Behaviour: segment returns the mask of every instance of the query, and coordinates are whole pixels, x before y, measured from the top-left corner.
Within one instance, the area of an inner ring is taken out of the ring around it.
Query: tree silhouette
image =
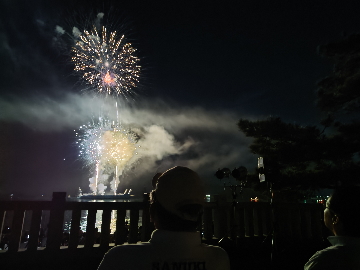
[[[264,157],[268,181],[272,181],[277,189],[315,189],[327,187],[333,187],[339,184],[348,185],[358,183],[357,174],[360,168],[359,160],[360,146],[360,47],[360,34],[353,34],[338,42],[323,45],[318,47],[319,55],[328,59],[333,62],[334,68],[331,74],[317,83],[317,105],[325,118],[316,126],[303,126],[283,122],[280,118],[270,117],[264,120],[252,121],[240,119],[237,126],[248,137],[255,138],[250,148],[253,153]]]
[[[360,113],[360,46],[360,34],[353,34],[340,41],[320,46],[318,47],[319,54],[333,62],[334,66],[333,72],[328,76],[317,83],[318,88],[317,95],[318,95],[317,102],[319,108],[324,112],[333,114],[352,113]]]

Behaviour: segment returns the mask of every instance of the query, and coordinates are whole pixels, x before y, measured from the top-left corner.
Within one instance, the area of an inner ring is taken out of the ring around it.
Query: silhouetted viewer
[[[351,270],[360,269],[360,187],[353,187],[349,188],[336,189],[332,196],[327,200],[324,212],[324,222],[327,228],[328,228],[333,232],[334,236],[327,237],[332,246],[317,252],[310,259],[304,266],[304,270],[315,270],[319,269],[332,270],[337,270],[342,269]]]
[[[98,269],[100,270],[115,269],[133,269],[140,270],[144,269],[159,270],[165,269],[200,270],[230,269],[229,260],[227,253],[219,247],[207,245],[202,243],[200,233],[196,231],[201,223],[201,218],[205,196],[203,183],[199,176],[193,171],[185,167],[175,167],[162,174],[158,177],[155,189],[151,193],[150,212],[151,218],[156,228],[153,232],[149,242],[138,244],[119,246],[110,249],[103,259]]]

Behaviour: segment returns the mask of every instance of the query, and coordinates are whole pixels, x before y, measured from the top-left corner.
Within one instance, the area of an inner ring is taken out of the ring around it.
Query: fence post
[[[322,238],[322,210],[322,205],[320,204],[314,204],[311,210],[311,221],[312,237],[315,239],[320,241]]]
[[[52,204],[50,212],[49,222],[48,227],[47,237],[46,250],[55,250],[60,249],[63,233],[63,227],[65,207],[66,196],[66,192],[53,192]]]
[[[4,226],[6,211],[4,210],[0,210],[0,241],[2,238],[2,232],[4,228]]]
[[[213,231],[213,223],[212,208],[208,207],[206,207],[205,206],[203,215],[204,231],[204,238],[207,240],[212,240],[214,232]]]
[[[100,248],[104,249],[108,249],[109,246],[111,229],[110,228],[111,222],[111,218],[112,210],[110,209],[104,209],[102,215],[101,236],[100,234]]]
[[[238,204],[236,207],[236,218],[238,222],[238,227],[237,234],[239,238],[244,238],[246,235],[245,217],[245,203],[243,202],[239,203]]]
[[[229,235],[228,226],[227,212],[228,204],[225,197],[223,196],[214,196],[216,200],[217,206],[214,210],[214,236],[219,239],[226,237]]]
[[[144,206],[142,216],[142,222],[141,241],[144,242],[149,241],[151,237],[151,234],[154,228],[153,224],[154,223],[150,222],[150,211],[149,206],[150,208],[149,201],[149,193],[144,193],[143,196],[144,196],[143,199]]]
[[[73,209],[72,212],[71,224],[70,233],[68,249],[76,249],[78,245],[79,241],[80,219],[81,221],[81,209]]]
[[[11,232],[9,238],[9,245],[8,252],[17,252],[20,245],[20,243],[22,232],[25,214],[25,210],[23,209],[15,209],[14,214],[11,230]]]
[[[263,209],[263,204],[261,203],[256,202],[254,205],[254,212],[256,219],[255,217],[256,223],[257,231],[256,233],[258,237],[263,237],[263,221],[264,223],[263,217],[263,213],[264,207]]]
[[[250,237],[254,237],[254,208],[253,203],[249,203],[248,201],[245,205],[245,217],[247,222],[246,223],[245,228],[247,228],[247,235]]]
[[[301,232],[303,240],[307,240],[311,238],[312,237],[311,230],[311,218],[309,209],[309,205],[311,208],[311,205],[307,204],[303,204],[301,208],[302,209],[301,214]]]
[[[115,238],[115,246],[119,245],[124,244],[125,241],[127,237],[127,228],[125,223],[126,209],[124,208],[118,208],[117,211],[117,216]]]
[[[130,220],[129,233],[128,242],[129,244],[133,243],[137,243],[138,239],[138,226],[139,214],[139,210],[137,209],[131,209],[130,212]]]
[[[32,211],[32,215],[31,222],[29,236],[27,251],[36,251],[38,246],[39,240],[40,227],[42,215],[42,210],[40,209],[35,209]]]
[[[236,202],[232,202],[230,207],[226,210],[228,210],[228,219],[229,229],[228,227],[230,239],[235,240],[236,240],[237,236],[237,228],[235,220],[235,216]]]
[[[91,248],[94,246],[95,240],[95,230],[96,216],[97,210],[95,209],[89,209],[88,212],[87,221],[86,234],[85,239],[85,243],[84,248]]]
[[[297,242],[301,240],[301,214],[299,206],[299,204],[296,204],[296,206],[292,213],[291,219],[290,223],[292,224],[292,236]]]

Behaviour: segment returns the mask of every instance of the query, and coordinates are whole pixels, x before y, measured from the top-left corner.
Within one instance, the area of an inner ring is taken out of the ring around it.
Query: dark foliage
[[[356,170],[360,168],[357,163],[353,162],[353,157],[358,148],[358,140],[353,138],[350,131],[348,136],[344,136],[340,134],[325,135],[324,130],[321,130],[315,126],[302,126],[282,122],[280,118],[271,117],[265,120],[253,121],[242,119],[237,123],[240,129],[246,136],[255,138],[253,142],[250,146],[251,151],[255,154],[264,157],[264,164],[266,179],[267,182],[272,182],[274,188],[279,190],[290,189],[314,190],[320,188],[333,187],[339,183],[348,184],[352,183],[356,174]],[[341,128],[351,130],[352,126],[343,125]]]
[[[341,41],[325,45],[319,46],[318,50],[320,55],[328,59],[334,63],[333,73],[327,77],[318,82],[318,95],[317,104],[322,111],[332,113],[339,113],[343,112],[347,113],[360,112],[360,96],[359,92],[360,86],[360,34],[353,34]]]

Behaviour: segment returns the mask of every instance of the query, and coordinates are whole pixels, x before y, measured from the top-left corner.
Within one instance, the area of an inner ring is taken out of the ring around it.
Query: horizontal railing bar
[[[139,209],[139,210],[143,209],[148,206],[149,202],[79,202],[74,201],[70,202],[64,202],[64,210],[72,210],[76,209],[91,210],[89,209],[102,210],[108,209],[115,210],[120,208],[128,210],[135,209],[133,210]],[[53,201],[0,201],[0,211],[6,211],[19,209],[26,210],[40,209],[43,210],[52,210]],[[216,208],[218,205],[214,202],[208,202],[203,206],[211,208]]]
[[[136,210],[136,209],[140,210],[146,208],[144,207],[148,207],[148,203],[144,202],[66,202],[65,205],[65,210],[81,209],[88,210],[115,210],[121,208],[121,209],[132,210],[132,209]]]
[[[137,210],[136,209],[140,210],[148,207],[149,202],[79,202],[74,201],[70,202],[64,202],[64,210],[73,210],[77,209],[88,210],[104,210],[109,209],[114,210],[119,209],[133,210],[131,209]],[[51,210],[53,203],[52,201],[0,201],[0,211],[6,211],[19,209],[26,210],[40,209],[43,210]],[[305,209],[319,209],[323,207],[321,204],[288,203],[286,204],[278,203],[274,203],[273,206],[275,208],[279,207],[283,209],[292,209],[296,208]],[[237,202],[235,207],[243,207],[262,208],[264,204],[269,205],[269,203],[265,202]],[[217,208],[218,204],[215,202],[208,202],[203,205],[207,208]],[[232,203],[229,203],[222,204],[225,206],[230,206]]]
[[[0,201],[0,211],[3,210],[7,211],[12,210],[20,209],[25,210],[41,209],[42,210],[51,210],[52,202],[53,201]]]

